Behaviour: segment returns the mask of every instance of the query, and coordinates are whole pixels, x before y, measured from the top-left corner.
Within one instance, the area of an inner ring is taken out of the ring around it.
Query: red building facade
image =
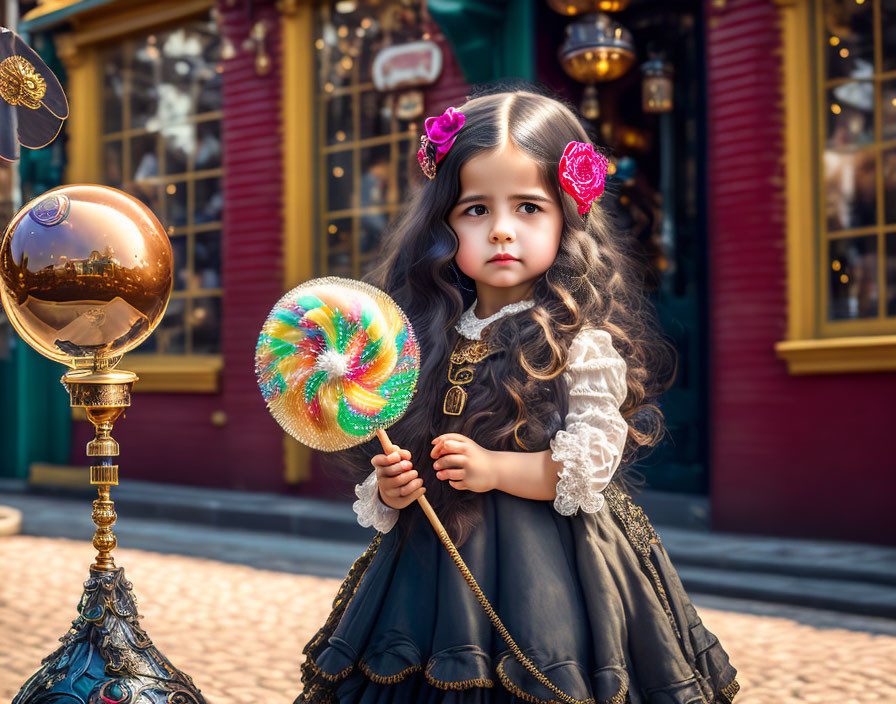
[[[675,25],[696,48],[675,83],[693,115],[663,137],[661,123],[634,120],[630,84],[600,86],[602,117],[594,126],[599,142],[604,124],[632,117],[621,137],[642,150],[644,171],[656,184],[653,201],[658,201],[660,173],[649,163],[671,133],[678,148],[680,189],[663,193],[676,199],[684,245],[670,317],[684,330],[682,358],[689,386],[675,397],[680,418],[672,433],[679,446],[671,474],[686,473],[710,496],[714,529],[886,543],[896,543],[896,517],[884,510],[896,490],[896,462],[888,445],[888,390],[896,385],[896,319],[881,301],[877,319],[836,321],[824,314],[827,297],[841,295],[827,285],[829,234],[823,227],[822,151],[815,137],[824,121],[826,80],[820,73],[826,0],[708,0],[679,8],[635,2],[620,18],[643,36],[663,27],[643,20],[662,10],[687,19]],[[254,348],[260,326],[277,299],[294,285],[323,273],[359,275],[359,220],[371,212],[392,215],[399,204],[327,203],[333,180],[382,142],[361,134],[331,138],[321,127],[329,119],[366,119],[365,100],[379,99],[358,64],[370,58],[349,41],[363,28],[309,3],[261,1],[250,4],[224,1],[215,10],[220,33],[221,173],[220,344],[210,353],[133,356],[120,365],[140,373],[132,408],[117,426],[123,476],[156,481],[347,498],[351,488],[332,486],[313,457],[284,435],[265,409],[254,375]],[[27,19],[35,31],[52,31],[69,72],[68,181],[103,182],[103,137],[92,128],[103,95],[97,53],[125,37],[146,37],[213,12],[213,2],[111,2],[79,11],[77,2],[47,2]],[[420,37],[441,46],[445,65],[436,83],[423,88],[425,116],[463,102],[468,86],[451,46],[422,8],[411,19],[395,14],[406,40],[418,21]],[[540,6],[530,9],[537,48],[537,78],[566,96],[578,99],[582,88],[562,73],[555,58],[563,21]],[[70,462],[81,465],[91,426],[75,420]],[[421,128],[407,119],[389,139],[406,146]],[[343,83],[333,83],[334,64],[323,57],[331,45],[342,51]],[[875,153],[883,164],[892,145],[878,127]],[[884,258],[891,227],[882,215],[876,231]],[[389,164],[387,191],[402,182],[402,164]],[[326,112],[343,95],[347,113]],[[343,149],[356,160],[333,166]],[[887,72],[868,80],[884,86]],[[352,243],[339,260],[339,243]],[[878,42],[877,59],[887,54]]]

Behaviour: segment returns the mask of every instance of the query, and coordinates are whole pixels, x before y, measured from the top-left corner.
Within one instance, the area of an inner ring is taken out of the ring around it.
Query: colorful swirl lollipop
[[[397,420],[406,410],[414,393],[419,371],[420,357],[415,335],[405,315],[389,296],[371,285],[334,276],[309,281],[295,288],[280,299],[265,321],[257,343],[255,361],[258,383],[271,414],[289,434],[312,448],[328,451],[344,449],[365,441]]]

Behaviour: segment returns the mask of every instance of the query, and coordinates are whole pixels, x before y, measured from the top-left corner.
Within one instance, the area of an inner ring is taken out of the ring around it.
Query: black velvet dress
[[[617,476],[603,491],[606,502],[600,512],[562,516],[550,502],[525,499],[497,490],[481,494],[483,519],[458,550],[516,644],[549,680],[567,694],[589,704],[729,704],[739,689],[735,670],[717,638],[703,626],[659,538],[644,513],[621,488]],[[416,512],[409,536],[403,543],[398,526],[377,535],[354,564],[337,594],[328,620],[303,650],[302,691],[295,703],[337,702],[342,704],[536,702],[558,701],[555,696],[519,663],[488,617],[416,502],[402,511]]]

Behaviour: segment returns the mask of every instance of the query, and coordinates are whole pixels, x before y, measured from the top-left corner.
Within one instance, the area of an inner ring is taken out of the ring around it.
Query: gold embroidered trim
[[[328,675],[321,670],[315,660],[318,648],[336,629],[349,603],[356,592],[362,578],[373,559],[381,543],[383,534],[378,532],[362,555],[355,560],[334,599],[332,610],[325,623],[303,649],[306,658],[300,667],[302,691],[296,700],[296,704],[331,704],[336,701],[332,684],[345,677],[355,667],[354,663],[335,675]]]
[[[503,659],[497,664],[496,671],[502,685],[509,691],[516,696],[526,701],[535,704],[545,704],[545,701],[552,702],[556,700],[543,700],[523,691],[511,681],[503,670]],[[601,704],[625,704],[628,700],[628,688],[625,684],[613,697],[600,703]],[[598,704],[594,698],[589,698],[584,700],[579,700],[584,704]]]
[[[430,671],[434,664],[433,660],[426,668],[424,675],[427,682],[436,687],[445,690],[461,690],[473,687],[478,687],[489,688],[494,686],[494,681],[490,679],[479,678],[453,682],[447,682],[436,679],[431,675]]]
[[[733,702],[734,698],[740,689],[740,685],[735,678],[731,683],[721,690],[720,695],[729,702]]]
[[[422,669],[422,665],[418,663],[407,668],[396,674],[388,676],[382,676],[375,673],[370,669],[366,662],[362,660],[359,664],[359,667],[366,676],[373,681],[380,684],[393,684],[400,681],[409,674]]]
[[[346,677],[355,666],[354,662],[338,673],[331,675],[322,671],[310,654],[306,656],[306,662],[311,669],[313,670],[315,675],[321,677],[326,680],[334,683],[339,681]]]
[[[622,525],[629,542],[638,554],[644,567],[650,576],[673,631],[678,639],[682,641],[682,636],[674,617],[664,588],[658,573],[650,558],[651,544],[661,544],[661,540],[641,507],[633,503],[630,497],[621,490],[616,484],[611,482],[604,491],[604,496],[612,511]]]

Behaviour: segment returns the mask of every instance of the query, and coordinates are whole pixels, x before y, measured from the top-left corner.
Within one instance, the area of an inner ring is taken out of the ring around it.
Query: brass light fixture
[[[631,33],[605,13],[596,13],[583,16],[566,27],[566,38],[559,51],[559,59],[566,73],[576,80],[586,84],[581,108],[584,116],[589,119],[596,119],[599,115],[599,105],[595,83],[615,80],[626,73],[635,62],[635,51]]]
[[[562,15],[570,16],[574,16],[585,13],[598,11],[603,12],[619,12],[625,10],[630,3],[630,0],[547,0],[549,7],[556,12]]]
[[[673,110],[674,89],[672,65],[664,61],[659,56],[653,56],[641,66],[643,75],[642,90],[642,109],[647,113],[667,113]]]

